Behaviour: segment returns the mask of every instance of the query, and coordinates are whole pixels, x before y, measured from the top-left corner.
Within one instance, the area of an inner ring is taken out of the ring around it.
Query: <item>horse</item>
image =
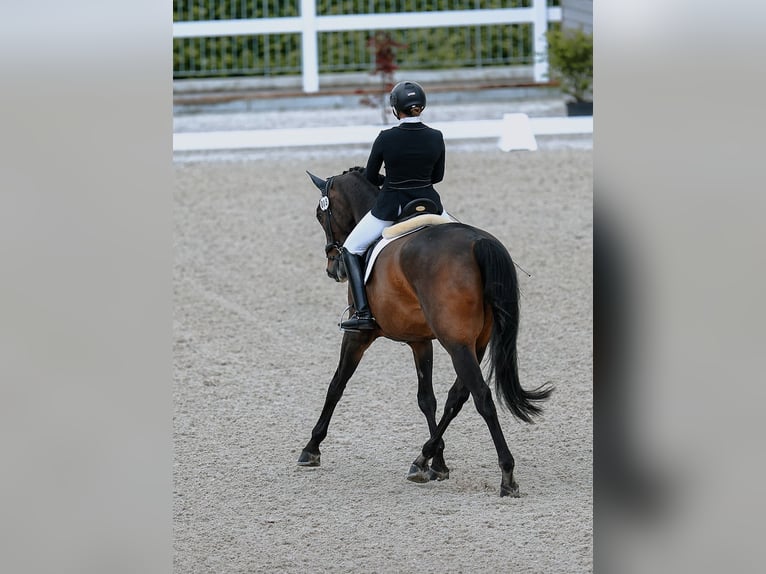
[[[417,402],[426,419],[430,436],[409,469],[407,479],[419,483],[450,478],[444,458],[444,433],[470,396],[487,425],[497,453],[501,475],[500,496],[519,497],[519,489],[513,475],[515,463],[500,426],[491,390],[484,378],[480,364],[487,350],[490,358],[488,380],[494,378],[496,391],[502,402],[516,418],[527,423],[542,412],[540,403],[550,397],[553,387],[546,383],[532,390],[523,389],[519,381],[517,363],[517,338],[519,323],[519,287],[514,263],[504,245],[488,232],[463,223],[452,222],[424,227],[390,243],[380,253],[366,285],[369,305],[378,325],[376,330],[343,333],[339,363],[329,386],[320,416],[298,460],[300,466],[320,466],[320,443],[325,439],[333,412],[364,353],[379,336],[406,343],[413,353],[418,381]],[[356,167],[325,180],[307,172],[321,194],[315,216],[326,234],[326,274],[339,283],[347,280],[338,250],[356,224],[373,206],[379,189],[366,179],[363,168]],[[436,422],[436,403],[432,383],[433,343],[435,338],[448,353],[457,376],[448,394],[440,422]]]

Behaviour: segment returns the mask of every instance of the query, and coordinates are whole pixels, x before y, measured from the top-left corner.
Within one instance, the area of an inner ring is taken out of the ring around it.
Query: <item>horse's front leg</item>
[[[436,431],[436,400],[433,390],[432,378],[433,360],[433,343],[429,340],[409,343],[413,353],[418,380],[418,405],[426,418],[429,430],[429,436],[433,436]],[[427,460],[423,461],[418,465],[412,464],[406,479],[416,482],[427,482],[431,480],[443,480],[449,477],[449,471],[443,457],[444,442],[440,438],[430,468]]]
[[[363,355],[377,336],[374,332],[362,332],[346,332],[343,337],[340,354],[339,364],[329,386],[323,408],[319,418],[312,431],[311,438],[304,448],[296,464],[302,466],[311,466],[315,467],[320,465],[320,454],[319,445],[326,437],[330,421],[336,406],[341,398],[347,383],[355,371],[360,362]]]

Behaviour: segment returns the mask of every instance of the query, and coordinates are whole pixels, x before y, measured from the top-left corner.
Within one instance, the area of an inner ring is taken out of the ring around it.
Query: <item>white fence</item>
[[[301,16],[297,17],[177,22],[173,24],[173,37],[179,38],[296,33],[301,34],[302,56],[302,84],[304,93],[318,92],[320,83],[317,38],[318,32],[453,27],[481,25],[533,24],[534,52],[541,56],[535,59],[533,75],[536,82],[546,81],[548,69],[546,33],[549,22],[561,22],[561,7],[547,7],[547,0],[532,0],[529,8],[517,8],[439,11],[407,13],[341,15],[317,16],[315,0],[300,0]]]

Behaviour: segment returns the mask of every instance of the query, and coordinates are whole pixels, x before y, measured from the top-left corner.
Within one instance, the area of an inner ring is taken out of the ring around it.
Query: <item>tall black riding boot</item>
[[[370,311],[367,300],[362,269],[361,256],[349,252],[344,248],[340,248],[341,257],[346,269],[346,273],[349,283],[355,311],[351,318],[342,322],[340,326],[343,331],[375,330],[378,327],[373,318]]]

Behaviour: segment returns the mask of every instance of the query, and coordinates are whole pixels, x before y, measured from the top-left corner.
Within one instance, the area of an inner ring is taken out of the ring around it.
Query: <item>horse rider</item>
[[[422,123],[420,116],[426,106],[426,93],[417,82],[403,81],[395,85],[390,94],[389,101],[393,114],[399,121],[398,125],[380,132],[373,144],[366,166],[366,178],[375,185],[382,187],[373,207],[357,224],[339,251],[345,266],[355,310],[352,316],[340,325],[343,331],[376,330],[377,325],[369,309],[364,284],[362,257],[369,246],[381,236],[383,229],[394,222],[404,206],[411,201],[424,198],[433,201],[441,214],[444,210],[439,195],[432,185],[443,180],[445,165],[445,146],[442,133]],[[386,172],[385,179],[379,172],[384,163]]]

